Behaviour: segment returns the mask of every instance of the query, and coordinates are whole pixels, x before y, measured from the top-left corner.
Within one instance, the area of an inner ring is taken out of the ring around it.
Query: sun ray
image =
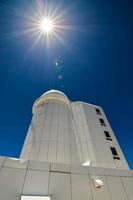
[[[47,47],[53,43],[51,42],[55,39],[64,46],[68,45],[66,43],[63,37],[63,31],[70,30],[72,30],[72,26],[67,23],[66,24],[67,20],[66,13],[67,15],[70,9],[70,5],[62,9],[62,4],[61,2],[56,5],[54,3],[50,3],[46,0],[45,1],[41,0],[36,0],[36,3],[31,7],[25,9],[25,8],[18,10],[17,9],[11,10],[13,16],[16,24],[16,31],[13,31],[6,35],[7,39],[9,37],[24,37],[24,35],[28,35],[29,38],[33,39],[33,42],[31,46],[30,51],[40,42],[43,44],[44,43]]]

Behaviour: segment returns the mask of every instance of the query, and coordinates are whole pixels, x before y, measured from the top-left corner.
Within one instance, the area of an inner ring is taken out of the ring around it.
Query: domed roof
[[[40,98],[45,96],[46,95],[54,95],[52,94],[62,95],[67,98],[67,96],[62,92],[61,91],[52,89],[53,90],[50,90],[46,92],[42,95],[41,96]]]
[[[35,109],[35,108],[40,105],[41,105],[48,100],[58,100],[63,102],[68,105],[69,105],[69,100],[66,95],[62,92],[61,91],[52,89],[53,90],[50,90],[46,92],[42,95],[34,102],[33,109],[33,114]]]

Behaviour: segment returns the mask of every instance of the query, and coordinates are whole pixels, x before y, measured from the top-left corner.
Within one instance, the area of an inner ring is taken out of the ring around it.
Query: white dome
[[[67,96],[62,92],[61,91],[52,89],[53,90],[50,90],[46,92],[42,95],[41,96],[40,98],[45,96],[46,95],[54,95],[52,94],[62,95],[67,98]]]
[[[45,104],[43,103],[49,100],[56,100],[61,101],[66,104],[69,105],[69,100],[66,95],[62,92],[58,90],[52,90],[54,89],[50,90],[46,92],[38,98],[35,102],[33,106],[33,110],[32,110],[34,114],[34,112],[36,107],[41,106],[39,105]]]

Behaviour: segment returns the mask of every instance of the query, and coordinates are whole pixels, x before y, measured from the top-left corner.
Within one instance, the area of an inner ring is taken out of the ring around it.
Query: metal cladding
[[[50,90],[42,95],[41,97],[36,100],[33,106],[33,115],[32,119],[26,138],[22,151],[20,158],[24,160],[33,160],[49,162],[57,163],[70,164],[80,164],[84,166],[106,167],[111,168],[117,168],[128,169],[128,165],[113,132],[107,119],[101,107],[83,102],[78,101],[74,102],[70,101],[65,94],[57,90]],[[113,155],[112,149],[116,149],[117,155]]]

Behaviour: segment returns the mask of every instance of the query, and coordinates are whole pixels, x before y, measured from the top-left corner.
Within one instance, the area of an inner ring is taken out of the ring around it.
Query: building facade
[[[45,93],[34,103],[33,108],[33,116],[22,151],[20,158],[25,159],[59,163],[68,164],[79,164],[83,165],[86,163],[91,166],[98,167],[121,168],[124,169],[128,169],[128,166],[123,154],[113,132],[109,123],[101,107],[82,102],[72,102],[68,99],[66,95],[59,91],[55,90],[50,91]]]
[[[37,99],[34,104],[32,109],[33,115],[25,141],[22,150],[21,154],[19,159],[3,157],[0,158],[0,200],[82,200],[133,200],[133,171],[129,169],[128,165],[111,127],[101,107],[78,101],[74,102],[71,102],[64,93],[56,90],[50,90]]]

